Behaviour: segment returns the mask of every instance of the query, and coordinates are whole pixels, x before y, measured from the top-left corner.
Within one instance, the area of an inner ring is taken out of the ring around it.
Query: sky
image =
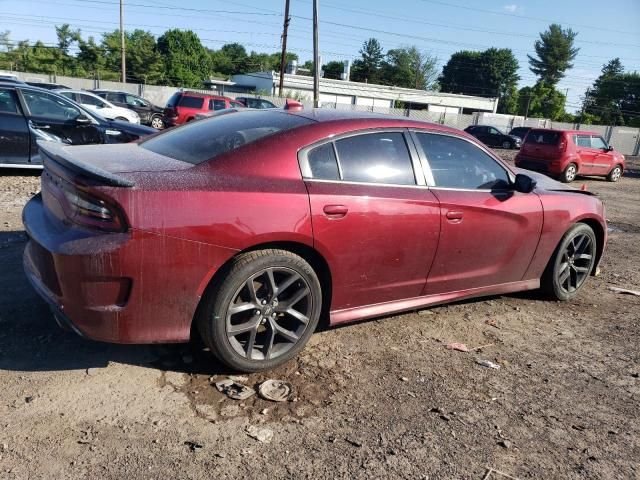
[[[413,45],[437,57],[440,69],[453,53],[460,50],[483,50],[490,47],[511,48],[520,64],[520,87],[535,84],[535,77],[528,68],[527,54],[534,54],[533,46],[540,33],[554,22],[578,32],[575,45],[580,48],[573,67],[557,87],[563,91],[568,90],[567,111],[579,110],[584,92],[599,74],[603,64],[618,56],[628,71],[640,71],[640,0],[485,0],[481,2],[466,0],[342,0],[319,0],[319,39],[322,62],[357,59],[363,42],[370,37],[377,38],[385,51],[392,48]],[[218,50],[224,43],[237,42],[244,44],[248,51],[271,52],[279,51],[285,0],[125,0],[125,30],[141,28],[158,36],[171,27],[196,31],[205,46]],[[115,30],[119,24],[119,0],[0,0],[0,30],[11,30],[11,40],[40,40],[47,44],[55,44],[55,25],[66,23],[81,30],[84,38],[92,36],[99,40],[102,32]],[[288,50],[298,54],[302,62],[312,58],[312,0],[291,0]]]

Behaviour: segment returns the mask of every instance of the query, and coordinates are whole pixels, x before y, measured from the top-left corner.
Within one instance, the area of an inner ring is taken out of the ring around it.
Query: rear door
[[[425,294],[438,294],[521,281],[536,249],[542,228],[542,207],[539,197],[534,193],[525,194],[513,191],[509,186],[511,182],[509,174],[505,167],[474,143],[465,139],[447,134],[414,132],[416,143],[425,163],[428,184],[432,185],[431,190],[440,201],[441,211],[441,234],[437,253],[427,281]]]
[[[27,121],[23,114],[16,94],[12,89],[4,88],[0,88],[0,164],[27,164],[30,159],[30,134]]]
[[[597,170],[596,165],[596,158],[599,153],[597,149],[592,149],[591,139],[591,135],[587,134],[578,134],[574,136],[574,141],[576,145],[576,152],[580,158],[579,173],[584,174],[589,174],[596,173]]]
[[[300,157],[303,176],[309,192],[315,245],[326,257],[332,269],[333,296],[332,311],[420,296],[437,247],[440,227],[440,210],[438,201],[426,186],[419,166],[415,148],[403,130],[360,132],[312,146],[301,151]]]

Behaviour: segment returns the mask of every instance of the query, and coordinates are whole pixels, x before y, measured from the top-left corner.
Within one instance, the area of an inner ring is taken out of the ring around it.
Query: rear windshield
[[[140,146],[155,153],[193,164],[199,164],[222,154],[258,140],[269,135],[312,123],[314,122],[306,118],[281,112],[265,111],[246,111],[225,114],[197,121],[166,132],[142,142]]]
[[[180,100],[182,96],[182,94],[178,92],[176,92],[171,96],[167,102],[166,106],[169,107],[175,107],[178,103]]]
[[[194,108],[198,109],[202,108],[205,99],[201,97],[183,96],[179,104],[180,107],[190,108]]]
[[[526,138],[526,143],[531,143],[549,145],[556,145],[558,142],[562,134],[561,132],[557,132],[544,130],[531,130],[528,134]]]

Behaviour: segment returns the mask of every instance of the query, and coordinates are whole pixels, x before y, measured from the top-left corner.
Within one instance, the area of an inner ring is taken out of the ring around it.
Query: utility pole
[[[528,97],[526,109],[525,116],[525,120],[527,119],[530,105],[531,99],[531,95],[528,96]]]
[[[319,108],[319,78],[321,65],[319,65],[320,61],[319,59],[318,36],[318,0],[313,0],[313,42],[314,64],[314,108]]]
[[[281,98],[283,94],[283,87],[284,77],[286,62],[286,55],[287,33],[290,20],[289,16],[289,12],[290,0],[286,0],[285,5],[285,9],[283,29],[282,40],[282,48],[280,68],[279,87],[279,92],[278,94]]]
[[[121,79],[122,83],[126,83],[126,62],[125,43],[124,20],[124,6],[123,4],[124,0],[120,0],[120,26],[121,48]]]

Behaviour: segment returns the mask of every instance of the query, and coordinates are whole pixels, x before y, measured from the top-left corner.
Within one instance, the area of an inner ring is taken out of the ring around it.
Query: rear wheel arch
[[[272,242],[257,244],[238,252],[227,260],[212,276],[204,289],[191,321],[191,339],[199,338],[199,334],[196,321],[204,304],[204,300],[213,288],[216,282],[227,274],[238,257],[247,253],[252,252],[271,249],[288,251],[302,257],[313,269],[318,277],[322,291],[322,306],[319,323],[317,329],[322,330],[328,326],[330,309],[332,296],[332,278],[330,268],[325,258],[316,250],[312,247],[298,242],[282,241],[284,242]]]

